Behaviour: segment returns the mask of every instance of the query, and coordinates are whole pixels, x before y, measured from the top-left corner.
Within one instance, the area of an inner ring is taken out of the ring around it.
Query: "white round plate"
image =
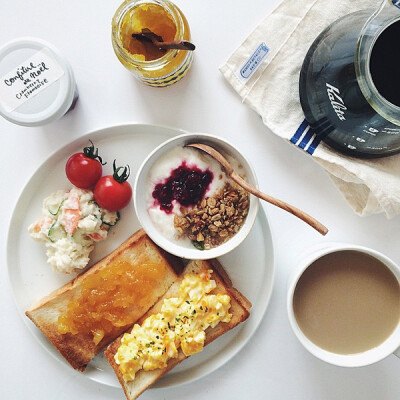
[[[18,200],[11,219],[8,235],[7,248],[7,260],[10,283],[19,312],[30,331],[46,350],[65,365],[69,365],[33,323],[24,315],[25,311],[31,304],[73,278],[53,271],[46,261],[44,246],[32,240],[27,231],[28,226],[41,215],[41,203],[46,196],[59,189],[71,188],[64,171],[66,161],[72,153],[79,152],[92,140],[107,164],[103,169],[104,174],[112,173],[112,161],[116,158],[118,165],[130,164],[131,170],[130,182],[133,186],[135,176],[141,163],[150,152],[167,139],[186,132],[180,130],[160,126],[131,124],[111,127],[89,133],[70,143],[54,153],[40,166],[27,183]],[[167,374],[157,383],[156,387],[168,387],[188,382],[199,378],[213,371],[231,359],[248,341],[260,323],[267,308],[273,287],[274,267],[273,246],[268,222],[264,210],[260,208],[254,227],[244,242],[233,251],[219,259],[231,278],[235,287],[248,297],[253,306],[248,320],[209,345],[200,353],[186,360]],[[111,231],[106,241],[98,243],[91,255],[91,265],[113,250],[140,227],[132,203],[121,212],[121,220]],[[120,387],[111,368],[101,354],[94,358],[85,371],[87,377],[105,385]]]

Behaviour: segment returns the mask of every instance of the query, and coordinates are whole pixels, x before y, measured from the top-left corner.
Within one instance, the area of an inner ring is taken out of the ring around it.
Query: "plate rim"
[[[137,132],[140,128],[149,129],[162,129],[166,131],[172,131],[165,134],[170,138],[192,132],[171,126],[159,124],[133,123],[127,123],[115,124],[91,130],[72,140],[58,147],[45,158],[30,175],[23,185],[17,196],[17,199],[13,207],[6,236],[6,256],[7,278],[14,304],[20,317],[30,333],[43,349],[60,363],[67,367],[68,363],[60,358],[56,348],[53,352],[40,340],[39,336],[34,334],[29,326],[24,313],[21,313],[19,305],[11,278],[12,274],[10,266],[10,261],[13,257],[11,239],[16,225],[15,221],[19,218],[17,210],[27,190],[27,186],[31,184],[38,172],[47,164],[52,162],[61,152],[69,147],[77,147],[78,143],[82,142],[89,137],[103,133],[109,130],[134,128]],[[259,319],[252,330],[234,351],[226,357],[221,359],[218,363],[197,376],[184,380],[175,382],[168,384],[168,381],[157,383],[152,387],[155,389],[176,387],[184,384],[188,384],[205,376],[211,373],[225,364],[240,352],[257,330],[264,317],[270,303],[275,281],[276,263],[273,243],[274,241],[269,218],[261,204],[255,220],[260,220],[263,233],[267,227],[270,238],[271,252],[271,264],[269,273],[270,277],[270,287],[268,294],[264,300],[265,303],[264,308],[260,314]],[[84,375],[89,379],[97,383],[110,387],[120,387],[108,382],[103,381],[96,376],[91,376],[87,374],[77,371],[71,367],[70,369],[81,376]]]

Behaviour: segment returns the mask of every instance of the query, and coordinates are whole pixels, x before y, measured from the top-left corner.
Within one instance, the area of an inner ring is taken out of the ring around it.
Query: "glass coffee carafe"
[[[333,23],[319,35],[310,48],[303,63],[300,75],[300,101],[307,120],[311,128],[327,144],[336,150],[351,156],[368,158],[389,156],[400,152],[400,48],[397,44],[400,33],[400,0],[384,0],[378,10],[365,10],[349,14]]]

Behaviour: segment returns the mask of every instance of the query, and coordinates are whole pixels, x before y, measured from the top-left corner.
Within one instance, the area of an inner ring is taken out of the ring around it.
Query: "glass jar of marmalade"
[[[160,87],[171,85],[184,77],[192,64],[193,55],[192,51],[173,49],[165,50],[159,49],[151,43],[137,39],[131,35],[141,33],[143,29],[148,30],[161,37],[165,41],[181,40],[190,41],[190,30],[186,18],[177,6],[167,0],[126,0],[117,10],[112,21],[112,42],[115,53],[122,64],[144,83],[151,86]]]

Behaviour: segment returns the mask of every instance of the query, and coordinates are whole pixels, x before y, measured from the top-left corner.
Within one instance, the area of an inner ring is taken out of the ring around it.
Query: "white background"
[[[107,126],[131,122],[160,124],[181,128],[190,132],[202,132],[220,135],[235,144],[253,163],[262,189],[307,211],[328,226],[331,232],[324,238],[299,220],[269,205],[263,205],[270,219],[276,257],[276,280],[271,302],[264,319],[256,333],[243,350],[222,368],[198,382],[166,390],[152,390],[143,395],[142,399],[202,399],[209,396],[220,399],[381,399],[396,399],[400,397],[400,360],[392,356],[372,366],[350,370],[334,367],[316,359],[301,346],[291,331],[286,314],[286,281],[291,270],[297,265],[303,251],[320,242],[339,241],[369,246],[400,262],[399,231],[399,217],[388,221],[383,215],[361,218],[354,214],[323,171],[308,157],[270,133],[256,114],[244,105],[219,72],[218,68],[261,20],[268,13],[278,4],[278,0],[236,1],[228,0],[176,1],[185,14],[191,26],[193,42],[197,45],[193,67],[186,78],[172,87],[161,89],[147,87],[135,80],[119,63],[113,52],[110,41],[110,22],[120,0],[58,0],[12,1],[0,0],[0,43],[23,36],[35,36],[51,42],[65,54],[74,69],[81,97],[75,109],[59,121],[40,128],[23,128],[0,119],[1,215],[3,228],[0,232],[1,253],[0,287],[1,348],[0,395],[1,400],[44,399],[125,399],[122,390],[101,386],[76,373],[50,357],[29,333],[16,310],[6,272],[6,234],[13,207],[24,185],[31,175],[50,153],[86,132]],[[251,275],[251,265],[243,265],[247,270]]]

